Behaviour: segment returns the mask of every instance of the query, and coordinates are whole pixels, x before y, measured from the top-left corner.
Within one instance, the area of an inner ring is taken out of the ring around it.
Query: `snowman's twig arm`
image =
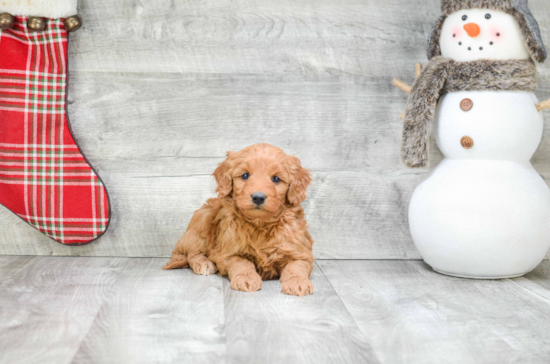
[[[398,79],[394,79],[393,81],[393,85],[400,89],[409,94],[412,92],[412,86],[410,86],[402,81]],[[418,80],[422,73],[423,69],[423,67],[421,63],[417,63],[415,66],[415,74],[416,80]],[[400,116],[400,120],[404,120],[405,115],[403,112]]]
[[[394,80],[393,78],[393,85],[405,92],[409,94],[412,92],[412,86],[411,86],[400,80],[395,78]],[[415,66],[415,76],[417,81],[420,76],[421,76],[423,69],[422,65],[418,62]]]
[[[547,100],[542,102],[536,105],[537,109],[539,112],[545,109],[550,109],[550,99]]]
[[[405,92],[409,94],[410,94],[412,90],[412,86],[410,86],[402,81],[397,79],[394,79],[393,81],[393,85]]]
[[[417,80],[421,75],[423,70],[423,68],[421,63],[417,63],[415,66],[415,74]]]

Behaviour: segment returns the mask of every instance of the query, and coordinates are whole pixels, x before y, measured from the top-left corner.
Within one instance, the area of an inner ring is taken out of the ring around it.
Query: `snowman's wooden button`
[[[470,137],[466,136],[461,139],[461,144],[464,149],[471,149],[474,145],[473,139]]]
[[[461,101],[460,106],[461,109],[466,112],[471,110],[473,107],[473,101],[470,99],[466,98]]]

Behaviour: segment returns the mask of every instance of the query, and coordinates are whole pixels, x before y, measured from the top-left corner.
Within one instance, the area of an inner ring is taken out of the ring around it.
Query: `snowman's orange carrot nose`
[[[478,36],[480,34],[481,30],[479,26],[475,23],[469,23],[465,25],[464,28],[470,37],[474,38]]]

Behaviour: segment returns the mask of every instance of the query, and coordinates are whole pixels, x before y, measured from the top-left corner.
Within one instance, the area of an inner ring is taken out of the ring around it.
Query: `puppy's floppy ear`
[[[299,159],[295,157],[290,157],[290,168],[291,180],[289,189],[287,195],[288,200],[291,204],[296,205],[300,204],[305,201],[306,197],[306,191],[312,180],[310,176],[310,173],[307,169],[303,168]]]
[[[212,175],[216,178],[217,186],[216,191],[218,194],[219,198],[223,198],[229,196],[233,190],[232,181],[233,164],[231,158],[236,152],[227,152],[227,156],[226,160],[219,164],[219,165]]]

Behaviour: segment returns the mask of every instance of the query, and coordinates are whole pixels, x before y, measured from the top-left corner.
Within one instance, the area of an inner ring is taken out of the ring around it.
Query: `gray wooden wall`
[[[404,110],[406,95],[390,85],[394,76],[412,83],[416,61],[426,63],[425,44],[428,33],[439,12],[439,0],[80,0],[80,13],[86,25],[71,38],[69,112],[77,139],[108,186],[114,211],[111,229],[100,241],[84,247],[65,247],[46,238],[0,206],[0,254],[123,256],[168,256],[194,212],[213,192],[215,185],[210,175],[227,150],[237,150],[260,141],[274,144],[299,157],[314,174],[314,183],[305,204],[318,258],[420,259],[409,235],[407,219],[408,202],[416,185],[426,176],[428,170],[408,170],[398,160],[401,129],[400,113]],[[532,163],[550,183],[550,114],[543,142]],[[550,8],[545,0],[530,0],[530,6],[541,24],[543,36],[550,45]],[[547,64],[539,66],[539,99],[550,99],[550,69]],[[442,155],[433,147],[433,163],[438,163]]]

